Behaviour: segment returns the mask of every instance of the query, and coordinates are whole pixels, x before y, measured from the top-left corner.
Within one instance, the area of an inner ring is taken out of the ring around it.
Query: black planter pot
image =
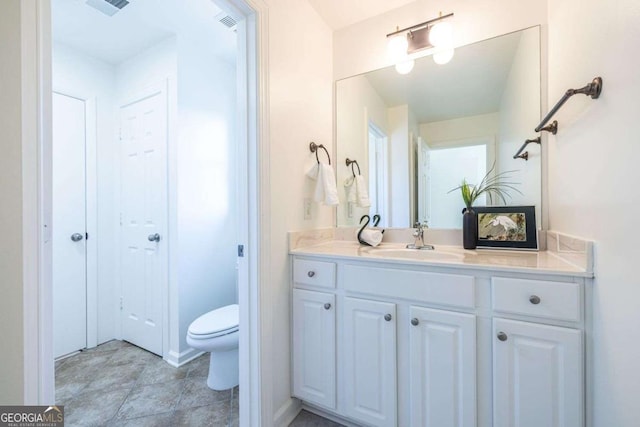
[[[473,209],[469,209],[465,208],[463,211],[463,245],[464,249],[475,249],[477,240],[477,215]]]

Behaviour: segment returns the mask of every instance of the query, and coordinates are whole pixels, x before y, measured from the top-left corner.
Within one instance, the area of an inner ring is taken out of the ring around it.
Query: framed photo
[[[475,207],[473,208],[477,215],[477,247],[482,248],[498,248],[519,249],[538,250],[535,214],[535,206],[496,206],[494,207]]]

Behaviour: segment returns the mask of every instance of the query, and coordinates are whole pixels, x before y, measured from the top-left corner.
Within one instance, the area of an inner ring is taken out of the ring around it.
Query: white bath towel
[[[345,180],[344,184],[346,196],[346,201],[350,203],[356,203],[357,201],[356,191],[355,184],[355,178],[354,176],[350,176]]]
[[[339,202],[336,183],[333,168],[327,164],[321,163],[313,166],[306,174],[309,178],[316,180],[313,199],[317,202],[327,205],[338,205]]]
[[[357,204],[360,207],[367,207],[371,206],[368,194],[366,183],[362,175],[357,175],[355,179],[356,194]]]
[[[379,230],[364,229],[360,234],[360,239],[374,247],[378,245],[382,242],[383,237],[383,233]]]

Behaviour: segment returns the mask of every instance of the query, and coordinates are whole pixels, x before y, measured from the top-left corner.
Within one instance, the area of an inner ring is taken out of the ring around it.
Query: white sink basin
[[[464,254],[460,254],[448,252],[443,252],[436,249],[434,250],[422,250],[398,248],[372,248],[367,250],[367,254],[371,256],[389,258],[394,258],[429,261],[429,260],[438,261],[460,261],[464,258]]]

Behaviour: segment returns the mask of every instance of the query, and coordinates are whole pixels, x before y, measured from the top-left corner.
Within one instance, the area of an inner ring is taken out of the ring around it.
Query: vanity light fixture
[[[388,53],[390,58],[396,65],[396,70],[401,74],[407,74],[413,69],[413,59],[410,55],[425,49],[434,49],[433,59],[438,64],[445,64],[450,61],[454,54],[453,43],[453,28],[451,23],[447,19],[453,17],[453,13],[442,16],[442,12],[439,17],[402,29],[397,28],[395,32],[387,34],[388,44]]]

